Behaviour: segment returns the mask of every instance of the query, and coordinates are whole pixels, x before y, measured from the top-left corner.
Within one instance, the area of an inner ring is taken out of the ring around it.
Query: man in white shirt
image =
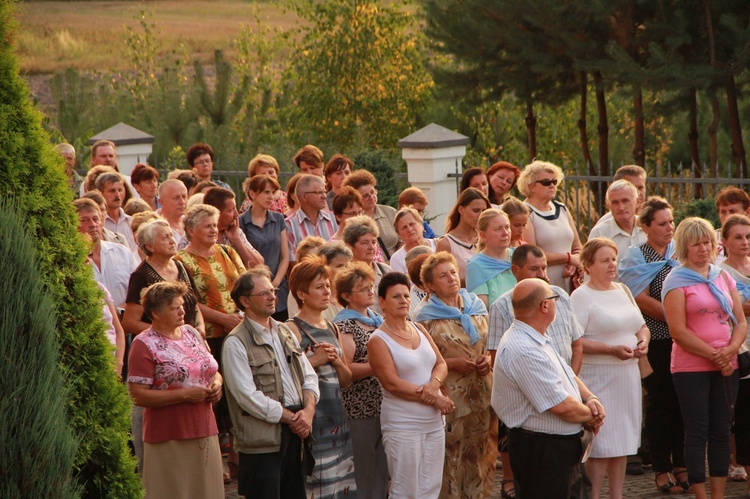
[[[275,313],[277,289],[272,286],[270,270],[260,265],[240,276],[233,287],[231,295],[237,307],[244,311],[245,318],[225,339],[222,351],[223,371],[230,414],[234,427],[235,445],[239,452],[238,494],[248,497],[263,499],[305,499],[305,457],[305,441],[310,435],[316,405],[320,395],[317,376],[290,329],[270,317]]]
[[[598,237],[605,237],[611,239],[618,246],[618,262],[629,246],[643,244],[646,240],[646,235],[637,224],[636,207],[638,203],[638,190],[629,180],[621,179],[612,183],[609,187],[606,194],[606,202],[611,216],[600,220],[589,233],[589,240]]]
[[[125,196],[125,179],[118,173],[110,172],[99,175],[96,180],[96,189],[100,191],[105,200],[107,210],[105,216],[104,227],[111,231],[123,236],[127,242],[128,246],[133,253],[137,254],[138,248],[133,235],[130,225],[132,218],[124,212],[122,208]]]
[[[78,232],[88,236],[94,245],[88,258],[93,267],[95,280],[103,285],[111,294],[115,307],[120,308],[124,307],[130,276],[137,266],[133,253],[126,247],[120,244],[107,242],[102,239],[102,219],[100,209],[92,199],[82,198],[73,202],[78,214],[79,223]]]
[[[158,191],[161,204],[161,215],[169,224],[176,244],[179,250],[184,249],[188,244],[184,229],[183,220],[186,211],[188,196],[187,188],[181,181],[174,179],[169,179],[159,185]]]

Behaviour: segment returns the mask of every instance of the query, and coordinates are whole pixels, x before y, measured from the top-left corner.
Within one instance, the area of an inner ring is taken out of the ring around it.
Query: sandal
[[[744,467],[740,466],[735,467],[730,465],[728,476],[730,480],[737,482],[744,482],[748,480],[748,477]]]
[[[516,496],[514,484],[514,479],[509,479],[507,480],[502,480],[501,485],[501,499],[515,499]],[[506,484],[513,484],[510,489],[506,490],[505,487]]]
[[[672,479],[671,472],[656,472],[655,475],[656,487],[661,493],[666,494],[672,494],[681,493],[684,489],[674,481]],[[658,478],[665,475],[669,476],[668,477],[668,481],[660,486],[658,483]]]
[[[688,493],[691,491],[691,485],[688,480],[682,480],[678,478],[678,475],[683,475],[687,476],[687,469],[683,468],[683,469],[673,471],[675,477],[677,481],[677,485],[681,488],[683,492]]]

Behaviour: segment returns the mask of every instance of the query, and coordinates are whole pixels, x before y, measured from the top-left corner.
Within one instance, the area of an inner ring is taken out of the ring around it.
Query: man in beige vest
[[[270,271],[263,265],[250,270],[238,278],[230,294],[238,308],[244,311],[245,318],[225,339],[222,352],[226,394],[233,426],[234,444],[239,453],[238,493],[247,497],[263,499],[305,499],[305,470],[307,464],[304,450],[305,440],[310,435],[316,404],[319,397],[318,378],[289,328],[271,318],[275,311],[277,290],[272,286]]]

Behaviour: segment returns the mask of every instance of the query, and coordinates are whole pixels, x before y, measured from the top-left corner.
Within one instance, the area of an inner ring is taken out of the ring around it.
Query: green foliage
[[[715,228],[719,228],[721,225],[716,207],[715,199],[711,198],[705,198],[703,199],[694,199],[687,203],[682,204],[675,212],[675,224],[678,225],[684,219],[690,217],[699,217],[708,220]]]
[[[416,31],[414,18],[405,8],[406,3],[353,0],[306,0],[296,3],[296,12],[307,23],[301,25],[304,37],[285,78],[290,84],[295,103],[290,109],[296,133],[292,138],[298,143],[305,143],[304,131],[312,134],[317,142],[334,142],[342,148],[366,139],[374,147],[393,147],[398,140],[414,131],[418,117],[429,104],[433,83],[425,68],[421,52],[424,47],[420,32]]]
[[[0,203],[0,279],[8,292],[0,293],[0,368],[0,413],[3,417],[0,427],[0,476],[0,497],[76,497],[81,491],[71,476],[77,443],[66,417],[68,395],[58,364],[58,342],[55,334],[56,316],[51,298],[44,288],[36,261],[36,253],[32,239],[26,231],[21,216],[9,208],[12,202]]]
[[[39,259],[39,276],[57,308],[56,330],[61,348],[60,361],[70,398],[66,406],[68,421],[80,442],[72,471],[76,481],[83,489],[83,497],[112,498],[140,497],[142,484],[134,472],[135,463],[127,447],[131,403],[124,386],[118,382],[113,369],[113,354],[105,336],[101,313],[101,294],[92,279],[91,270],[85,263],[87,251],[85,243],[77,234],[77,223],[62,160],[53,149],[41,125],[41,114],[32,108],[27,87],[20,77],[18,64],[13,49],[14,33],[12,29],[13,3],[8,0],[0,0],[0,198],[11,198],[24,220],[28,232],[33,238]],[[40,452],[44,449],[27,448],[26,452]]]
[[[380,150],[364,150],[355,155],[352,159],[356,169],[365,169],[374,175],[377,180],[378,200],[378,204],[393,206],[395,209],[398,205],[398,197],[402,190],[409,186],[405,177],[396,175],[405,170],[402,162],[395,156],[396,152],[390,152],[386,150],[378,149]]]

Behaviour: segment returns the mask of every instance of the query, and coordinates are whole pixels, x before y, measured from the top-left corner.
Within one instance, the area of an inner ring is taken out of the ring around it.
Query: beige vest
[[[302,367],[302,351],[295,345],[293,332],[284,324],[278,323],[278,334],[287,359],[276,359],[272,345],[263,342],[261,332],[249,319],[245,318],[230,334],[240,340],[246,348],[248,361],[256,388],[269,398],[278,401],[284,406],[288,406],[289,402],[283,400],[283,389],[278,361],[288,361],[297,392],[303,401],[302,386],[304,380],[304,373]],[[253,416],[239,406],[230,389],[225,392],[233,425],[234,442],[235,448],[240,452],[249,454],[277,452],[280,450],[281,436],[281,423],[270,423]]]

